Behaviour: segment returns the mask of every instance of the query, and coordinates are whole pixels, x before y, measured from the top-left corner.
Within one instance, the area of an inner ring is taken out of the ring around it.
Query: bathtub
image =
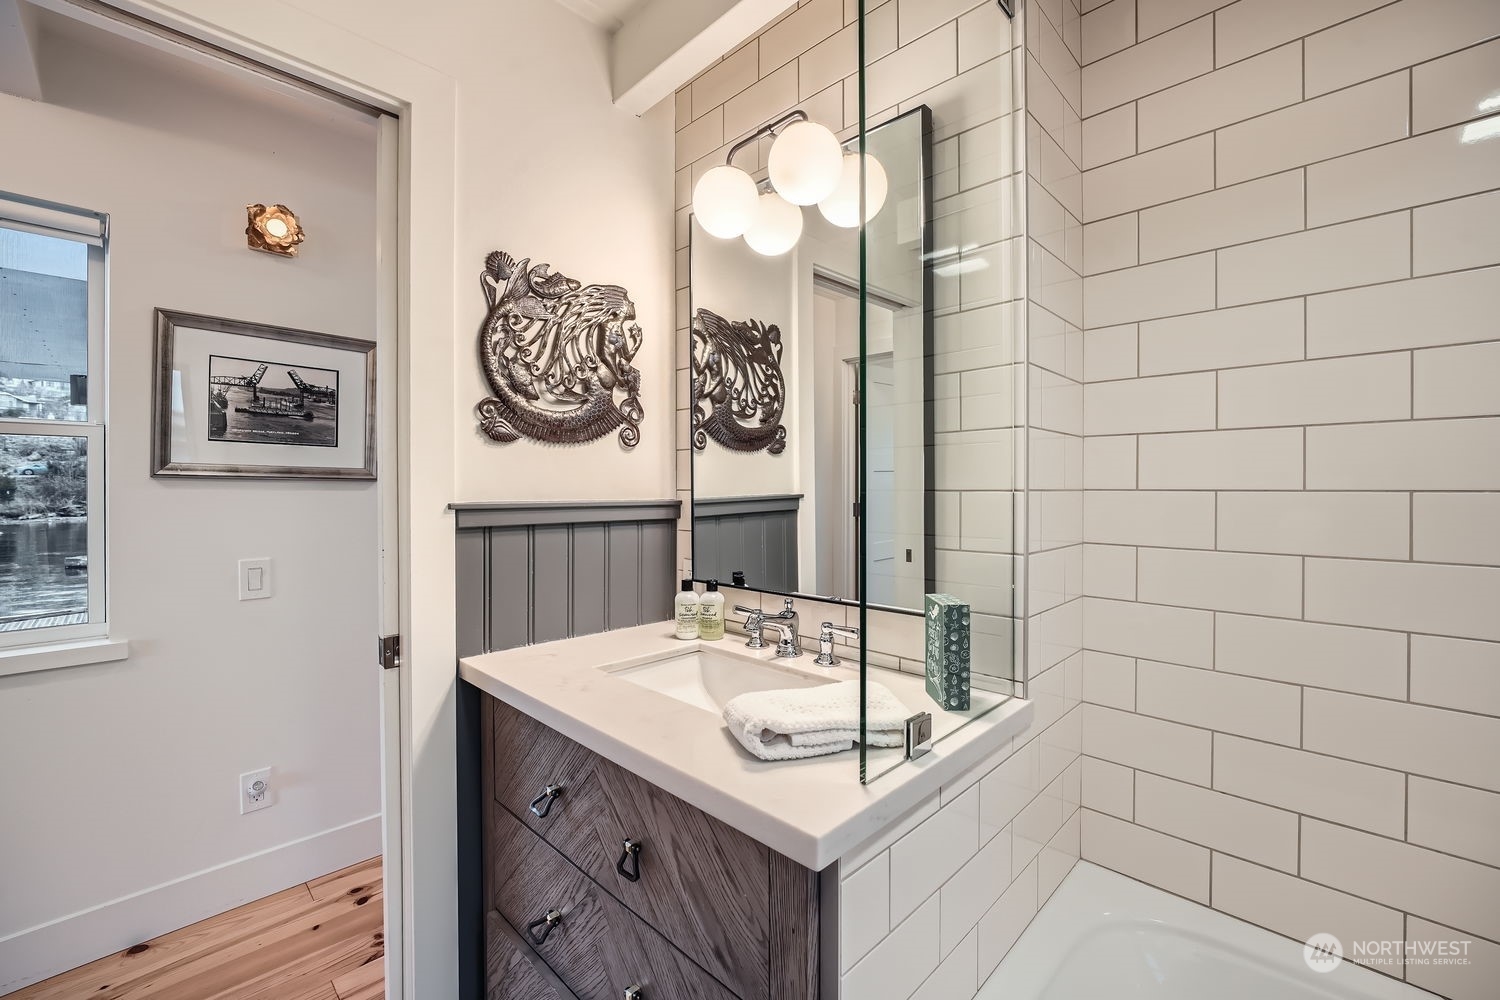
[[[1302,944],[1086,862],[1078,862],[979,992],[975,1000],[1301,1000],[1432,1000],[1434,995],[1346,961],[1330,972],[1313,972],[1304,961]]]

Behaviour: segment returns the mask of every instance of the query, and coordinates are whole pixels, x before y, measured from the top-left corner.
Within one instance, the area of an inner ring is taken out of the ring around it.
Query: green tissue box
[[[925,601],[926,635],[926,687],[929,694],[944,710],[963,711],[970,709],[970,673],[971,651],[970,628],[970,606],[952,595],[942,594],[928,594]]]

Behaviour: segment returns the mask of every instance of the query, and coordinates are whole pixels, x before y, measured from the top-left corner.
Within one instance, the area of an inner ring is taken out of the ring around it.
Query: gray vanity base
[[[484,696],[484,857],[488,1000],[525,996],[563,1000],[619,1000],[636,986],[641,1000],[815,1000],[819,995],[819,903],[818,875],[493,697]],[[543,927],[527,928],[553,911],[562,915],[542,941]],[[549,785],[562,790],[534,811],[531,805]],[[623,848],[627,839],[640,847],[633,857]]]

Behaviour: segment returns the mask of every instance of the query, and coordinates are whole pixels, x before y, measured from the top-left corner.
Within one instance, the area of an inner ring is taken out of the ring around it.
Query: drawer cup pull
[[[542,945],[555,927],[561,924],[563,915],[559,910],[550,910],[544,917],[533,921],[527,925],[527,932],[533,943],[538,946]]]
[[[642,848],[642,843],[627,838],[623,843],[623,851],[616,867],[619,875],[632,882],[638,882],[640,878],[640,855]]]
[[[645,995],[642,989],[639,985],[632,985],[625,990],[623,994],[623,1000],[646,1000]]]
[[[560,785],[548,784],[544,789],[542,793],[530,802],[529,809],[537,818],[546,818],[554,802],[564,792],[564,786]]]

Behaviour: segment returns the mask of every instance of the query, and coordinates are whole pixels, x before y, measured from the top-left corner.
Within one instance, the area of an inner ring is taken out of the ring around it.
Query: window
[[[104,412],[103,399],[105,220],[99,215],[0,194],[0,651],[18,646],[97,637],[107,634],[104,580]]]

